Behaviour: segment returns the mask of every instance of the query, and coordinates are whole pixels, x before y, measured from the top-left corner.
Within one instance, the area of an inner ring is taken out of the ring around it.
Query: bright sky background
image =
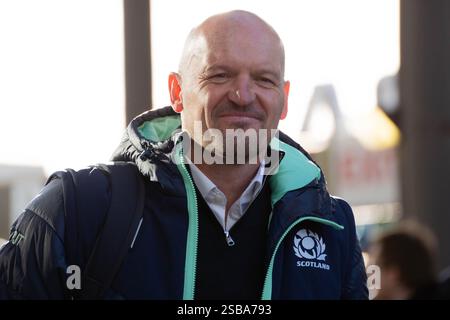
[[[119,142],[124,127],[123,0],[0,0],[0,163],[42,165],[47,173],[68,167],[78,167],[107,160]],[[355,116],[376,106],[376,84],[380,78],[395,73],[399,66],[399,1],[389,0],[316,0],[228,1],[210,0],[153,0],[152,4],[153,80],[154,106],[168,105],[167,76],[170,71],[176,71],[184,39],[191,28],[211,14],[238,8],[253,11],[271,24],[279,33],[284,42],[286,50],[286,78],[291,80],[290,108],[287,120],[281,122],[281,128],[296,138],[314,86],[329,83],[335,86],[340,105],[347,116]]]

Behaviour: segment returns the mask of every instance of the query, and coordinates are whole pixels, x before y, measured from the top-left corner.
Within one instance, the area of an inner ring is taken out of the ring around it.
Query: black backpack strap
[[[133,241],[143,215],[144,199],[145,192],[143,178],[134,164],[123,162],[118,162],[112,165],[98,165],[97,167],[108,172],[111,180],[111,198],[110,207],[103,227],[97,239],[82,275],[81,299],[102,299],[107,289],[109,289]]]

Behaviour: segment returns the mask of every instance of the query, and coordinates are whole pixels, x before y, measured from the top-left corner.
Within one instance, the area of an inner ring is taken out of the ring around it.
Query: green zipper
[[[182,144],[178,144],[176,152],[179,161],[177,161],[177,167],[182,176],[186,190],[187,196],[188,215],[189,219],[186,248],[185,269],[184,279],[183,300],[193,300],[195,292],[196,266],[197,260],[198,238],[198,211],[197,196],[195,190],[194,183],[185,165],[182,148]]]
[[[272,277],[274,261],[277,251],[287,234],[298,224],[306,220],[317,222],[333,227],[339,230],[345,229],[344,227],[332,221],[312,216],[305,216],[307,217],[302,217],[293,222],[285,231],[280,238],[278,242],[272,255],[268,269],[266,275],[264,283],[262,296],[262,300],[270,300],[272,295]]]

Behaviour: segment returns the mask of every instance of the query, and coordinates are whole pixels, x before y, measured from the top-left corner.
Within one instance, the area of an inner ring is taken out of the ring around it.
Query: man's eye
[[[276,85],[275,81],[272,80],[272,79],[264,77],[260,77],[262,78],[259,78],[259,81],[265,84],[274,85]]]
[[[217,73],[207,76],[206,79],[207,81],[213,83],[222,83],[226,82],[229,78],[229,74],[225,73]]]
[[[215,79],[224,79],[228,78],[228,75],[225,73],[217,73],[219,74],[215,74],[210,77],[210,78]]]

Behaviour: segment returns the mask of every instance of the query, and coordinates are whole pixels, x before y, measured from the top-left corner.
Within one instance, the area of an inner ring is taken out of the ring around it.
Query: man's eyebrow
[[[254,74],[261,75],[269,75],[277,78],[277,79],[281,78],[281,72],[262,68],[264,69],[258,69],[253,72]]]
[[[257,74],[260,75],[265,74],[272,75],[276,77],[281,77],[281,73],[278,71],[265,68],[256,68],[250,72],[253,74]],[[218,65],[213,65],[205,67],[202,71],[202,73],[214,72],[215,71],[220,70],[229,71],[233,68],[231,68],[225,65],[216,64]]]
[[[205,67],[202,72],[202,73],[206,73],[211,72],[218,70],[226,70],[224,71],[230,70],[230,68],[224,65],[216,64],[218,65],[213,65]]]

